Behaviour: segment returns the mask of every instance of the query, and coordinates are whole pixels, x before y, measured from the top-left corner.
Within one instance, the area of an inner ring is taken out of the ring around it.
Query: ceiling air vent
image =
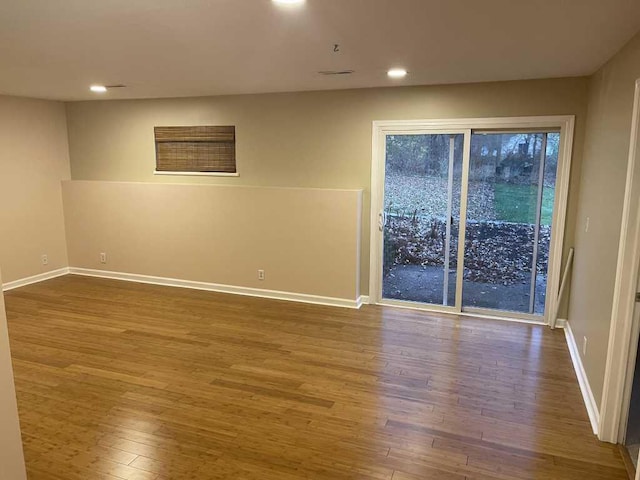
[[[341,76],[350,75],[354,73],[354,70],[326,70],[325,71],[321,71],[317,72],[321,75],[326,76]]]

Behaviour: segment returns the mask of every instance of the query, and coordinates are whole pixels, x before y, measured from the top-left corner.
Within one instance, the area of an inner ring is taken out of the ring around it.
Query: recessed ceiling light
[[[302,4],[306,1],[304,0],[272,0],[274,3],[282,5],[295,5]]]
[[[387,73],[389,77],[394,78],[402,78],[406,76],[408,72],[404,69],[400,68],[393,68],[395,69],[390,69]]]
[[[92,85],[89,90],[95,93],[103,93],[107,92],[107,87],[103,85]]]

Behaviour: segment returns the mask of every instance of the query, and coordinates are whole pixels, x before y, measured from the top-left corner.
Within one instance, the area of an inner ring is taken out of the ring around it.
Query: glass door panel
[[[471,138],[464,261],[462,307],[482,308],[540,315],[544,314],[548,259],[555,190],[559,137],[558,133],[474,133]]]
[[[417,134],[395,134],[386,136],[384,203],[384,212],[380,220],[383,231],[383,252],[382,297],[386,299],[410,301],[452,307],[456,305],[456,293],[458,241],[464,138],[464,134],[421,133]]]
[[[556,179],[558,162],[560,139],[560,133],[546,133],[546,148],[544,162],[544,173],[542,178],[540,214],[535,287],[533,313],[537,315],[544,315],[545,311],[549,253],[551,241],[551,232],[555,200]]]

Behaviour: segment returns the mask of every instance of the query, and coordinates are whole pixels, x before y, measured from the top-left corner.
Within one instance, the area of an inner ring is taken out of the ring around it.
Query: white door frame
[[[635,83],[635,93],[623,212],[617,263],[617,270],[614,291],[612,312],[599,425],[599,438],[604,441],[615,443],[622,443],[625,433],[638,345],[639,329],[638,320],[634,317],[635,299],[640,263],[640,157],[640,78]]]
[[[502,129],[532,129],[559,128],[561,132],[550,250],[545,314],[542,321],[547,325],[552,321],[551,316],[556,310],[561,271],[562,252],[565,228],[575,117],[571,115],[562,116],[472,118],[433,120],[407,120],[373,121],[372,144],[370,262],[370,303],[409,307],[426,310],[458,313],[455,309],[411,302],[395,302],[382,299],[382,251],[383,247],[382,234],[378,226],[378,218],[383,211],[384,193],[386,136],[391,134],[412,133],[456,133],[465,132],[464,162],[468,165],[470,152],[469,145],[472,130]],[[531,320],[528,315],[510,314],[518,320]],[[463,197],[461,204],[461,219],[463,207],[466,201]],[[459,237],[464,240],[462,229]]]

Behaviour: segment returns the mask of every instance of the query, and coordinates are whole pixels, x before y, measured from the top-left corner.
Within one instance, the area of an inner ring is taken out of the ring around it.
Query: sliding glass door
[[[421,134],[400,134],[387,136],[386,143],[384,210],[378,219],[384,232],[383,257],[383,293],[385,299],[404,300],[444,306],[454,306],[456,298],[456,274],[459,231],[463,145],[464,135],[460,133],[427,133]]]
[[[564,222],[564,214],[556,218],[555,211],[558,205],[556,187],[563,144],[560,128],[456,129],[413,128],[404,130],[395,126],[380,136],[381,178],[377,185],[381,195],[378,205],[376,236],[372,237],[372,244],[382,259],[376,271],[379,292],[373,296],[383,303],[421,305],[442,311],[463,312],[536,319],[546,314],[548,306],[550,260],[560,247],[552,242],[553,221]],[[555,268],[553,282],[560,271]],[[566,181],[563,196],[566,201]]]
[[[493,309],[539,315],[544,314],[551,221],[553,214],[559,133],[545,132],[489,133],[474,132],[471,141],[467,206],[467,218],[464,263],[463,307]]]

